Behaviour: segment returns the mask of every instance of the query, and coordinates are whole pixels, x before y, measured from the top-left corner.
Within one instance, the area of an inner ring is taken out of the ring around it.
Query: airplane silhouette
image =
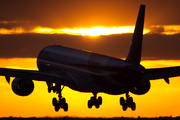
[[[169,84],[169,77],[173,77],[180,76],[180,67],[157,68],[153,69],[146,69],[140,64],[142,47],[143,31],[145,11],[145,5],[140,5],[139,13],[137,19],[135,28],[129,52],[126,59],[123,60],[116,58],[90,52],[69,48],[58,45],[54,45],[48,46],[41,50],[37,58],[38,71],[30,70],[0,68],[0,75],[4,76],[9,84],[10,82],[10,77],[16,77],[12,82],[12,89],[15,94],[22,96],[26,96],[30,95],[33,91],[34,85],[32,80],[43,81],[47,83],[49,93],[52,91],[58,93],[58,99],[53,98],[52,103],[55,108],[55,111],[59,111],[60,108],[64,109],[64,111],[68,111],[68,105],[65,98],[61,94],[65,85],[72,89],[77,91],[84,92],[89,92],[94,94],[88,101],[88,108],[92,108],[93,104],[98,109],[102,103],[102,96],[97,97],[97,94],[101,92],[114,95],[126,94],[126,98],[121,97],[119,102],[125,112],[129,106],[133,111],[136,109],[136,105],[132,97],[129,96],[129,92],[138,95],[142,95],[146,93],[150,90],[150,80],[163,79]]]

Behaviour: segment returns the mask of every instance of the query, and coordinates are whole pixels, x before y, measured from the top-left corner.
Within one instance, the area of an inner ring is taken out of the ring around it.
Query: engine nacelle
[[[149,81],[145,82],[139,84],[135,87],[134,87],[129,91],[134,94],[141,95],[146,93],[150,90],[150,86],[151,86]]]
[[[33,92],[34,88],[34,84],[32,80],[25,79],[19,78],[15,78],[12,83],[12,89],[15,94],[22,96],[27,96]]]

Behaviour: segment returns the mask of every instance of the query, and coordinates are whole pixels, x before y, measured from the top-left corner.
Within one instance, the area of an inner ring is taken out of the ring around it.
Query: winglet
[[[137,64],[140,64],[141,58],[142,43],[143,35],[144,20],[145,12],[145,7],[147,6],[143,5],[140,5],[139,13],[137,19],[135,28],[133,36],[132,41],[128,55],[126,59],[126,61]]]

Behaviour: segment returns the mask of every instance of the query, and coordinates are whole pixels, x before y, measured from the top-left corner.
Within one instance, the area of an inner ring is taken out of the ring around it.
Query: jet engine
[[[149,91],[150,87],[151,86],[149,81],[145,82],[143,82],[134,87],[129,91],[134,94],[141,95],[147,93]]]
[[[12,83],[12,89],[14,93],[20,96],[27,96],[33,92],[34,88],[34,84],[32,80],[19,78],[15,78]]]

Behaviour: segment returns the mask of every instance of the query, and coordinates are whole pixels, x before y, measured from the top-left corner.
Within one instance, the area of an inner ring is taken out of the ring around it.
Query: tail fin
[[[142,43],[143,35],[144,18],[145,14],[145,5],[140,5],[139,13],[137,19],[135,28],[133,36],[132,41],[128,55],[126,59],[126,61],[137,64],[140,64],[141,58]]]

